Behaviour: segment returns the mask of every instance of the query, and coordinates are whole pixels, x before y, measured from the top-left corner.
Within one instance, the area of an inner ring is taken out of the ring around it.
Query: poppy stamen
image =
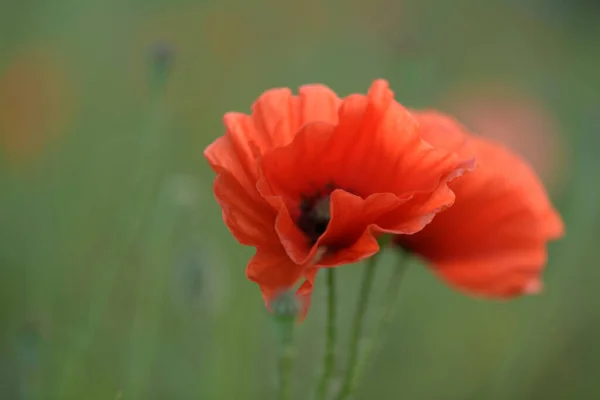
[[[324,234],[328,226],[330,219],[330,195],[328,194],[319,193],[317,195],[309,197],[303,197],[299,203],[300,214],[297,220],[297,225],[306,235],[312,244],[316,243],[320,236]]]

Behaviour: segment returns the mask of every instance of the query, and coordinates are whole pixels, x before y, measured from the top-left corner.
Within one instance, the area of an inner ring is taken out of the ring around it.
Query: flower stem
[[[329,386],[335,367],[335,351],[337,335],[335,322],[336,318],[336,301],[335,278],[335,268],[327,268],[327,289],[328,293],[327,310],[326,343],[325,354],[323,360],[323,371],[317,387],[316,400],[326,400]]]
[[[279,400],[289,400],[291,397],[291,381],[293,360],[295,353],[293,342],[293,333],[295,322],[295,318],[291,317],[280,317],[278,320],[279,329],[281,341],[279,360],[279,386],[277,398]]]
[[[359,344],[362,334],[362,329],[364,317],[366,312],[371,291],[373,285],[374,275],[379,252],[366,261],[361,287],[356,310],[354,316],[349,347],[347,364],[342,386],[335,400],[342,400],[346,399],[351,395],[355,388],[356,384],[359,350]]]
[[[367,341],[364,350],[358,363],[357,380],[361,377],[374,349],[375,344],[379,343],[389,326],[399,293],[399,289],[406,271],[410,262],[407,258],[405,253],[403,253],[404,257],[395,266],[384,293],[383,299],[380,304],[377,311],[377,324],[371,339]]]

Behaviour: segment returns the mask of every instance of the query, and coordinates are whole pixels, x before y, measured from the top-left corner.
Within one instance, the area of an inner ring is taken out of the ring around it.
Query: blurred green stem
[[[376,264],[380,253],[377,253],[367,260],[364,271],[356,310],[354,316],[347,360],[346,370],[341,388],[335,400],[343,400],[348,398],[354,390],[356,383],[357,371],[359,355],[359,344],[362,334],[363,321],[367,310],[375,273]]]
[[[335,351],[337,335],[335,322],[336,318],[336,301],[335,278],[335,268],[327,268],[327,293],[328,291],[327,314],[326,343],[325,354],[323,360],[323,370],[317,387],[316,400],[322,400],[326,399],[329,386],[335,367]]]
[[[405,272],[410,264],[410,260],[407,253],[401,252],[401,258],[395,266],[391,276],[388,281],[383,298],[376,312],[377,318],[377,324],[374,332],[371,338],[367,340],[363,351],[358,362],[358,366],[356,380],[358,381],[362,377],[364,370],[372,355],[376,343],[380,343],[384,334],[388,329],[396,304]]]
[[[151,124],[146,137],[139,149],[145,152],[137,171],[138,175],[135,183],[144,195],[142,202],[147,199],[156,203],[148,215],[138,214],[142,224],[147,223],[147,228],[140,232],[142,241],[144,271],[139,278],[136,299],[136,309],[132,324],[129,350],[129,361],[125,391],[127,397],[133,400],[143,398],[148,386],[157,347],[163,310],[163,299],[166,289],[164,283],[168,282],[169,264],[168,256],[170,248],[169,244],[174,234],[175,222],[178,210],[173,203],[172,194],[167,185],[163,186],[162,191],[157,195],[153,193],[155,189],[153,184],[156,179],[156,171],[145,171],[147,159],[157,159],[166,129],[166,104],[165,93],[168,74],[168,64],[171,57],[169,48],[162,44],[153,49],[150,68],[151,76],[150,83],[152,106],[149,120]]]
[[[279,386],[277,398],[279,400],[289,400],[291,397],[291,381],[293,360],[295,353],[293,342],[293,334],[295,322],[295,318],[291,316],[287,316],[283,317],[279,317],[278,322],[281,339],[279,362]]]
[[[157,201],[152,220],[146,231],[142,241],[144,271],[139,278],[137,287],[136,310],[132,322],[130,341],[128,348],[129,362],[124,391],[129,399],[143,399],[149,383],[156,355],[158,350],[164,311],[164,299],[167,294],[170,270],[169,265],[169,256],[179,210],[173,203],[172,193],[166,184]]]

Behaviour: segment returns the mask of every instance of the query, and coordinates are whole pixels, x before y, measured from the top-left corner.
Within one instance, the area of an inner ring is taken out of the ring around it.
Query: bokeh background
[[[238,245],[225,228],[211,190],[213,176],[202,156],[203,148],[223,132],[221,117],[227,110],[248,111],[252,101],[266,88],[323,82],[342,95],[365,91],[375,77],[387,78],[402,104],[416,108],[434,107],[454,114],[474,131],[504,141],[529,160],[543,178],[566,221],[567,237],[551,245],[543,294],[507,302],[492,302],[469,298],[446,287],[420,265],[409,268],[390,331],[384,336],[357,392],[358,399],[493,399],[600,399],[600,348],[599,269],[600,199],[598,118],[600,111],[600,3],[596,1],[524,0],[328,0],[169,0],[1,0],[0,5],[0,400],[270,399],[276,382],[276,334],[257,287],[245,279],[244,268],[253,250]],[[299,355],[294,377],[296,399],[304,399],[319,369],[324,339],[324,290],[321,276],[309,318],[298,329]],[[341,269],[340,327],[343,356],[362,266],[354,265]],[[375,283],[381,287],[394,261],[387,257]]]

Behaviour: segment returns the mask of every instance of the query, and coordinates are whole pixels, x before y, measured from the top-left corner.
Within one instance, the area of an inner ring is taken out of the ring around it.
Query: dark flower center
[[[326,230],[330,220],[330,194],[333,189],[333,185],[328,185],[325,189],[311,196],[303,196],[299,204],[299,209],[300,213],[296,223],[300,230],[304,232],[312,244],[316,243],[318,239]]]

